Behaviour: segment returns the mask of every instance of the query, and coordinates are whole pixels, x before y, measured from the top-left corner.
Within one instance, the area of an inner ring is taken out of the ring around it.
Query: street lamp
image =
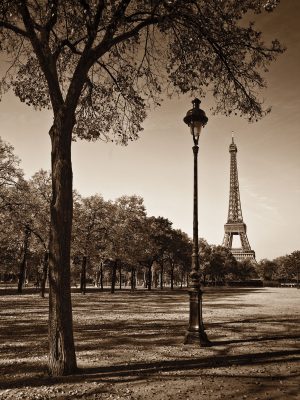
[[[198,177],[197,170],[198,143],[202,127],[204,127],[208,120],[204,111],[200,107],[200,100],[196,98],[192,101],[193,109],[189,110],[184,118],[184,122],[189,126],[193,139],[194,144],[193,148],[194,160],[194,187],[193,210],[193,241],[192,264],[192,269],[190,275],[189,293],[190,309],[189,326],[185,336],[184,344],[189,344],[195,342],[199,343],[203,347],[211,346],[211,343],[207,337],[204,329],[202,317],[202,292],[200,288],[199,257],[198,232]]]

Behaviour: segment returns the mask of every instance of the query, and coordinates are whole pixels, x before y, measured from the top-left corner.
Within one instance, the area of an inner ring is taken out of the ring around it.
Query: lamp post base
[[[200,345],[200,347],[209,347],[213,345],[208,338],[205,332],[202,319],[202,292],[200,288],[194,288],[189,289],[190,303],[190,315],[189,326],[184,339],[184,344],[189,344],[196,343]]]

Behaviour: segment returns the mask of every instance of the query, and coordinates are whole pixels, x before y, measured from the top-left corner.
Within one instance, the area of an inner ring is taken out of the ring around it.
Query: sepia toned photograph
[[[300,0],[0,0],[0,400],[219,400],[300,400],[300,106]]]

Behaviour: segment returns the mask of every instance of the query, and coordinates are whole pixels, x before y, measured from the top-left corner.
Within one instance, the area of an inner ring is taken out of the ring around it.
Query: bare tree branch
[[[24,37],[29,38],[29,34],[27,32],[20,28],[6,21],[2,21],[4,20],[0,21],[0,27],[3,27],[12,31],[19,35],[23,36]]]

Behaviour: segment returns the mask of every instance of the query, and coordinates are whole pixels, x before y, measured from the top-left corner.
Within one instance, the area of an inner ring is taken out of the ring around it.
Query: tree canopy
[[[207,91],[212,91],[216,99],[215,111],[227,113],[238,112],[252,120],[262,116],[265,111],[256,94],[257,89],[264,87],[265,83],[259,72],[267,70],[268,64],[283,50],[276,39],[269,45],[264,44],[261,33],[256,31],[254,23],[246,25],[240,22],[248,12],[260,13],[264,7],[269,10],[277,2],[257,0],[246,1],[232,0],[221,1],[185,0],[82,0],[78,1],[64,0],[33,1],[3,0],[0,7],[0,33],[1,49],[10,64],[1,82],[1,93],[11,87],[20,100],[36,108],[51,107],[55,113],[63,104],[72,112],[76,111],[76,122],[72,136],[92,140],[99,138],[106,140],[112,135],[120,142],[125,143],[129,140],[136,139],[149,104],[159,104],[162,93],[193,92],[202,98]]]

